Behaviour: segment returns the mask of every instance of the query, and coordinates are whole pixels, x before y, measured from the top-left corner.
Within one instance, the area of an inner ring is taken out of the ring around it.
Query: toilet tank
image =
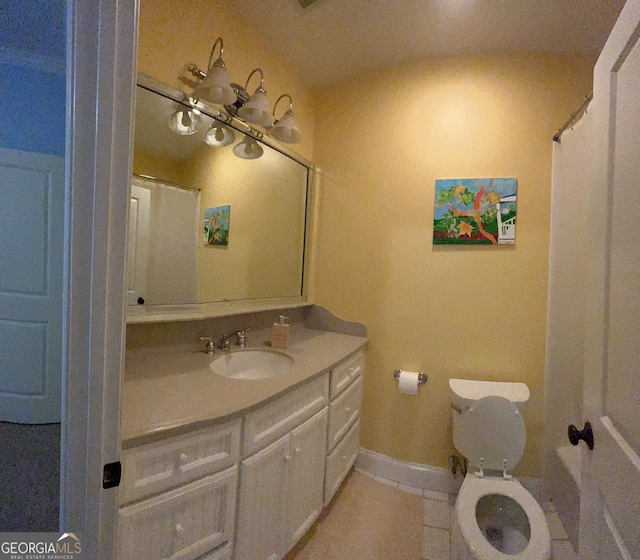
[[[464,412],[467,409],[476,401],[481,398],[494,395],[503,397],[511,401],[521,410],[523,406],[528,400],[530,396],[530,391],[526,384],[518,382],[499,382],[456,379],[454,378],[449,380],[449,384],[451,392],[451,401],[454,407]]]

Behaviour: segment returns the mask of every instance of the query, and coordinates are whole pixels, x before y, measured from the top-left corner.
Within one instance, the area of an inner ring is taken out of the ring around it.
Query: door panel
[[[592,452],[583,447],[583,461],[579,555],[581,560],[600,558],[640,558],[640,508],[640,322],[640,219],[640,22],[640,0],[628,0],[597,63],[594,75],[593,133],[594,151],[593,179],[589,189],[590,273],[586,302],[584,404],[585,419],[592,422],[596,444]]]
[[[289,494],[287,499],[288,515],[287,527],[288,531],[286,546],[288,550],[301,538],[321,512],[323,504],[325,455],[328,412],[325,408],[291,432],[291,458],[288,485]]]
[[[244,560],[274,560],[280,557],[287,514],[286,497],[290,442],[290,436],[288,434],[242,462],[241,483],[238,517],[238,528],[236,548],[236,558]]]
[[[59,422],[61,417],[62,320],[62,294],[64,219],[64,159],[56,156],[0,148],[0,253],[0,421],[31,424]]]
[[[134,184],[131,187],[129,215],[129,224],[127,254],[127,305],[137,305],[139,297],[146,298],[147,278],[147,268],[149,237],[150,197],[150,190]]]

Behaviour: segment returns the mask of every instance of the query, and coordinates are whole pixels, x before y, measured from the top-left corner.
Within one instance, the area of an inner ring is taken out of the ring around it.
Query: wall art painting
[[[474,178],[472,179],[437,179],[435,185],[435,198],[433,244],[478,244],[495,245],[515,243],[517,178]]]
[[[225,205],[206,209],[204,217],[204,232],[205,244],[212,245],[228,245],[229,235],[230,205]]]

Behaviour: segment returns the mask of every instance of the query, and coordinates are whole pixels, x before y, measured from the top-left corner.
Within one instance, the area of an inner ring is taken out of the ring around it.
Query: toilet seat
[[[526,443],[526,429],[522,415],[516,405],[504,397],[491,395],[479,399],[464,413],[458,430],[454,430],[454,445],[468,460],[471,466],[487,469],[505,471],[515,467],[521,459]]]
[[[515,479],[509,479],[488,477],[480,478],[472,474],[467,474],[458,495],[455,508],[459,529],[467,546],[478,560],[549,560],[551,552],[551,543],[549,531],[545,516],[540,506],[530,493]],[[528,519],[530,528],[530,539],[525,549],[520,554],[508,554],[501,552],[492,546],[481,531],[476,518],[476,507],[479,500],[484,496],[493,494],[506,496],[516,502],[522,508]]]

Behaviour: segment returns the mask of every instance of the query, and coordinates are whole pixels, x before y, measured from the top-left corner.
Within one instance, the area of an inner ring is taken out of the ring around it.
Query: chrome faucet
[[[205,352],[209,355],[213,355],[215,351],[215,347],[213,341],[211,337],[201,336],[199,341],[207,341],[205,347]]]
[[[251,327],[247,327],[242,330],[240,330],[235,333],[236,335],[236,340],[235,345],[240,347],[241,348],[245,348],[246,346],[246,333],[250,328]]]

